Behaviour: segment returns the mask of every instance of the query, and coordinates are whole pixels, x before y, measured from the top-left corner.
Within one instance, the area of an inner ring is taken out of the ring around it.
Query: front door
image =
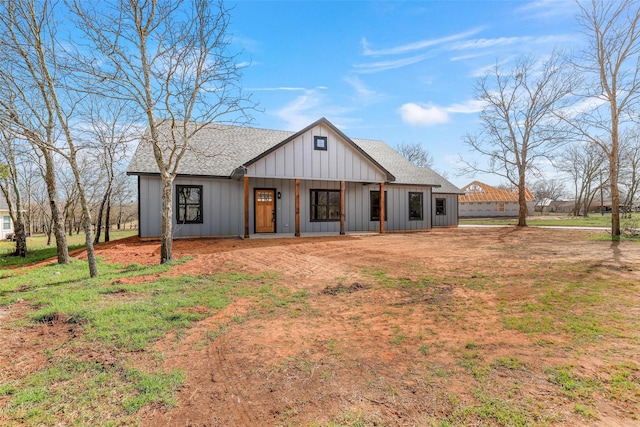
[[[275,232],[275,190],[271,189],[256,189],[254,193],[255,203],[255,233],[271,233]]]

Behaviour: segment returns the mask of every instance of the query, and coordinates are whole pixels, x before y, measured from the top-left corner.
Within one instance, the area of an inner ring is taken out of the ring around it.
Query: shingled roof
[[[190,141],[190,147],[181,161],[178,175],[218,177],[230,177],[238,167],[246,165],[289,139],[299,132],[270,130],[213,123],[202,128]],[[364,155],[380,166],[393,177],[393,184],[433,186],[433,193],[444,193],[463,194],[460,190],[440,175],[429,168],[422,168],[414,165],[382,141],[350,138],[338,131],[344,137],[362,151]],[[158,174],[158,169],[155,161],[151,144],[140,142],[127,169],[127,174],[133,175]],[[332,124],[324,118],[313,124],[324,122],[334,128]]]
[[[478,181],[474,181],[462,188],[462,190],[465,194],[459,197],[459,202],[491,202],[495,201],[512,202],[518,202],[518,189],[516,188],[511,189],[497,188]],[[525,189],[525,197],[526,201],[531,201],[535,199],[529,189]]]

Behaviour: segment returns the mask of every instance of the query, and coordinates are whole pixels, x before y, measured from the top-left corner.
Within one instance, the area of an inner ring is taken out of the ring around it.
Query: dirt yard
[[[226,308],[177,337],[167,336],[155,345],[156,358],[141,353],[138,363],[186,371],[187,379],[174,408],[144,407],[138,417],[144,426],[374,425],[379,426],[482,425],[557,425],[640,426],[640,333],[636,319],[640,319],[640,244],[627,242],[617,243],[588,239],[595,231],[499,228],[459,228],[417,233],[293,239],[205,240],[175,240],[174,257],[194,257],[185,263],[172,267],[168,275],[203,275],[228,272],[244,272],[272,279],[289,299],[269,304],[257,297],[239,297]],[[106,262],[152,264],[159,259],[159,242],[141,242],[134,238],[97,247],[97,252]],[[618,366],[628,366],[624,387],[613,380]],[[591,319],[598,319],[598,332],[579,329]],[[580,284],[592,283],[603,291],[598,298]],[[573,383],[561,380],[559,366],[572,376]],[[605,287],[615,282],[614,298],[610,299]],[[19,352],[37,352],[37,348],[19,348]],[[569,384],[592,384],[579,389]],[[136,281],[157,279],[145,276]]]

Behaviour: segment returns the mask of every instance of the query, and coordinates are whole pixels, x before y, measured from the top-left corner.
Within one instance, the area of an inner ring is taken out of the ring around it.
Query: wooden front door
[[[269,189],[256,189],[254,193],[255,201],[255,233],[271,233],[275,232],[275,190]]]

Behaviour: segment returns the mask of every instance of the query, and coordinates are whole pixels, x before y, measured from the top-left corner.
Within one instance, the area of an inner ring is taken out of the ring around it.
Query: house
[[[458,196],[461,191],[431,169],[416,167],[380,140],[351,139],[326,119],[322,118],[297,132],[279,131],[215,124],[207,125],[192,138],[189,150],[183,158],[174,185],[173,233],[175,237],[243,236],[247,238],[254,233],[289,233],[298,237],[302,233],[326,232],[340,234],[356,231],[386,231],[427,230],[433,227],[455,227],[458,223]],[[155,238],[161,235],[161,182],[151,146],[141,141],[128,167],[127,174],[138,176],[139,236],[143,238]],[[164,132],[168,131],[168,124],[164,124]]]
[[[460,217],[517,217],[519,213],[518,191],[517,188],[509,189],[493,187],[487,184],[478,181],[474,181],[462,188],[464,195],[459,196]],[[525,195],[527,206],[527,210],[529,214],[534,214],[534,197],[530,191],[526,188]]]
[[[9,209],[6,201],[4,197],[0,197],[0,217],[1,221],[0,230],[0,239],[2,240],[7,239],[8,236],[14,234],[14,227],[13,222],[11,218]]]

